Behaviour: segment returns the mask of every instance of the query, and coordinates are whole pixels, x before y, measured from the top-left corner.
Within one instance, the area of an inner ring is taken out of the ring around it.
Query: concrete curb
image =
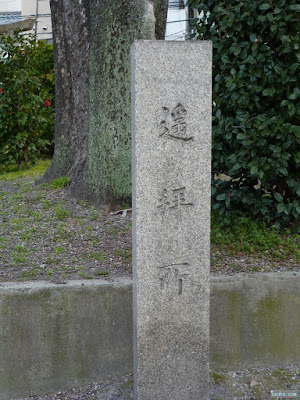
[[[128,278],[119,278],[112,282],[104,281],[71,281],[64,285],[57,285],[46,282],[4,283],[0,284],[0,399],[5,400],[85,385],[108,376],[122,374],[132,370],[132,281]],[[211,303],[210,358],[211,368],[233,370],[253,367],[277,365],[300,365],[300,273],[285,272],[287,273],[244,274],[211,278]]]
[[[284,273],[271,273],[241,274],[230,277],[221,276],[211,278],[210,347],[210,365],[212,369],[236,370],[257,367],[284,365],[300,365],[300,273],[286,272]]]
[[[1,284],[0,292],[0,399],[4,400],[36,394],[41,394],[64,388],[70,388],[87,384],[105,376],[121,374],[132,369],[132,312],[132,285],[130,279],[122,279],[111,283],[103,281],[70,281],[65,286],[42,282]]]

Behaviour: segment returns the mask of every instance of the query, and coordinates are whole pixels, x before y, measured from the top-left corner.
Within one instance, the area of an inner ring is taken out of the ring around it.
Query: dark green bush
[[[12,35],[0,35],[0,165],[18,164],[20,168],[23,162],[26,166],[28,161],[35,162],[41,151],[45,151],[54,140],[54,72],[53,47],[43,41],[36,42],[35,38],[31,36],[26,37],[16,33]]]
[[[193,22],[195,36],[201,40],[211,40],[213,44],[213,161],[212,165],[213,175],[212,187],[213,207],[226,216],[238,210],[252,216],[261,218],[277,224],[300,220],[300,129],[299,125],[300,109],[300,90],[296,83],[299,79],[300,43],[299,33],[300,7],[296,0],[231,0],[225,1],[217,0],[195,1],[190,0],[189,4],[198,10],[201,19]],[[223,180],[223,174],[230,176],[231,180]]]

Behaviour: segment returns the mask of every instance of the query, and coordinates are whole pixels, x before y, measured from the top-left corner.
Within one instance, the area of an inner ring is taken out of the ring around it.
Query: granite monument
[[[133,219],[134,318],[134,360],[135,400],[208,400],[209,366],[209,294],[210,236],[211,128],[211,84],[212,50],[210,42],[202,41],[169,42],[165,41],[136,41],[131,48],[132,75]]]

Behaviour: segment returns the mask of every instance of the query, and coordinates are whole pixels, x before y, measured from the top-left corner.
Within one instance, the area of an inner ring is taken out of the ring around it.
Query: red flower
[[[231,193],[228,193],[228,197],[231,197]]]
[[[51,103],[49,99],[47,99],[44,104],[44,105],[46,108],[51,106]]]
[[[0,89],[0,93],[4,93],[4,91],[1,87]]]

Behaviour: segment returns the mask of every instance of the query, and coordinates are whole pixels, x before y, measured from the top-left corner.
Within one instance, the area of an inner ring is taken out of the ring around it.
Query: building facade
[[[0,25],[13,23],[30,19],[36,19],[32,29],[25,32],[33,33],[37,32],[37,36],[38,40],[45,40],[50,43],[52,43],[52,31],[50,5],[50,0],[5,0],[0,2]],[[188,39],[190,34],[190,19],[192,16],[189,8],[186,4],[187,0],[169,0],[166,30],[166,40],[176,41],[180,41]]]
[[[33,23],[29,24],[31,29],[25,32],[35,34],[37,31],[37,40],[45,40],[50,43],[52,43],[52,29],[50,7],[50,0],[4,0],[0,1],[0,32],[6,32],[1,27],[5,26],[8,32],[10,30],[9,25],[12,25],[14,30],[18,28],[18,23],[21,30],[24,28],[24,21],[35,20]]]
[[[36,19],[35,25],[33,30],[29,31],[29,33],[33,33],[37,32],[37,36],[38,40],[45,40],[49,43],[53,43],[52,34],[51,14],[50,7],[50,0],[21,0],[22,4],[22,17],[26,18],[34,16]]]
[[[190,19],[195,15],[191,15],[190,9],[186,4],[187,0],[169,0],[168,7],[167,21],[166,28],[166,35],[165,39],[172,41],[180,41],[189,39],[190,33],[191,33],[190,28]]]

